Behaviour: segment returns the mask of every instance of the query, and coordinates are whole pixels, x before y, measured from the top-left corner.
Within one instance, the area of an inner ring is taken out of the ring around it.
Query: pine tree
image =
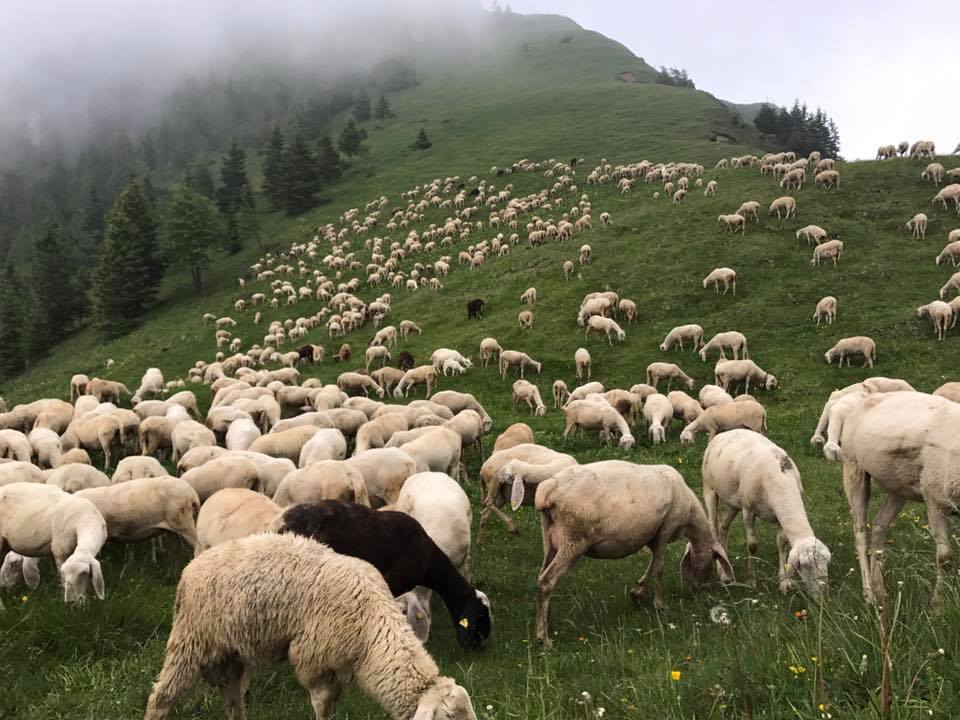
[[[157,165],[157,153],[155,144],[152,135],[148,132],[144,137],[139,148],[140,152],[140,156],[146,166],[150,170],[154,170]]]
[[[237,217],[237,213],[230,213],[226,219],[226,226],[224,248],[228,254],[233,255],[237,254],[243,248],[243,243]]]
[[[318,143],[317,150],[317,173],[321,185],[325,185],[330,184],[340,179],[343,173],[342,162],[340,156],[329,137],[325,134]]]
[[[369,97],[364,91],[357,98],[352,111],[352,115],[357,121],[362,123],[371,119],[371,105]]]
[[[104,337],[115,337],[123,334],[135,327],[152,302],[163,273],[163,262],[159,255],[156,226],[140,185],[132,176],[119,195],[107,218],[102,249],[93,272],[91,291],[93,323]]]
[[[67,244],[59,224],[51,218],[45,222],[34,243],[32,255],[28,266],[29,308],[27,314],[31,331],[26,340],[26,348],[31,357],[46,355],[65,330],[70,331],[83,315],[85,302],[75,283],[76,274],[72,271]]]
[[[376,119],[381,121],[395,116],[384,94],[382,92],[376,106],[374,113]]]
[[[316,161],[301,135],[297,135],[294,140],[288,147],[284,156],[284,165],[286,176],[284,198],[284,207],[288,215],[297,215],[315,206],[317,201],[316,194],[319,189],[319,182]]]
[[[344,128],[338,141],[338,149],[349,157],[353,156],[359,153],[364,136],[358,128],[353,118],[351,117]]]
[[[83,250],[95,258],[102,242],[105,226],[105,211],[95,185],[91,184],[86,202],[82,211],[80,228],[84,237]]]
[[[779,124],[777,113],[777,109],[772,105],[764,103],[761,107],[754,119],[754,125],[761,133],[771,135],[776,134]]]
[[[221,186],[218,191],[218,202],[221,210],[225,213],[231,213],[235,208],[252,206],[253,198],[249,190],[244,191],[244,186],[249,187],[245,164],[245,154],[235,137],[227,154],[223,159],[221,167]]]
[[[280,208],[283,203],[285,177],[284,164],[284,150],[285,142],[279,127],[275,127],[269,142],[263,166],[263,180],[262,191],[274,208]]]
[[[189,268],[195,289],[199,292],[203,290],[203,282],[202,273],[209,264],[210,251],[222,243],[226,230],[223,220],[216,206],[207,198],[191,189],[184,183],[179,183],[174,187],[172,197],[164,215],[163,232],[163,245],[166,256],[179,267],[185,266]]]
[[[415,149],[425,150],[432,146],[432,142],[429,139],[424,128],[421,128],[412,146]]]
[[[24,311],[23,303],[24,289],[15,271],[12,258],[8,257],[4,267],[0,272],[0,380],[9,379],[25,368],[25,360],[23,347]]]
[[[210,199],[214,199],[216,192],[213,176],[207,163],[201,162],[197,162],[189,167],[185,175],[185,181],[190,189]]]

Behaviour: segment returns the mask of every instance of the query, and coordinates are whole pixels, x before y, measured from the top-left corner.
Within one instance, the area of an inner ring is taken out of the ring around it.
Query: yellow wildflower
[[[670,674],[672,680],[674,681],[678,681],[682,678],[681,677],[682,674],[680,670],[673,670]]]

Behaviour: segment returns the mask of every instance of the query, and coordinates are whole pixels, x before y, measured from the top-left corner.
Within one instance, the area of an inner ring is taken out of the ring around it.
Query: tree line
[[[778,148],[793,150],[799,155],[805,156],[814,150],[822,152],[825,157],[840,158],[840,138],[838,130],[832,118],[819,108],[811,113],[806,105],[795,100],[791,108],[779,107],[769,104],[764,104],[754,119],[754,125],[763,134],[776,138]]]

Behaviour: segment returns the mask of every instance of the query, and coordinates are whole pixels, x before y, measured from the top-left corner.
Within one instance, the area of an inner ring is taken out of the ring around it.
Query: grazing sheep
[[[533,328],[534,315],[531,311],[521,311],[518,316],[518,322],[521,330],[528,330]]]
[[[701,466],[704,502],[708,519],[718,541],[726,550],[729,528],[738,511],[742,512],[747,536],[747,565],[746,584],[756,587],[754,560],[757,550],[755,521],[758,516],[777,526],[778,572],[781,593],[789,591],[791,574],[799,576],[810,594],[815,597],[826,596],[830,551],[814,534],[808,520],[803,501],[803,490],[799,470],[786,452],[764,436],[745,429],[734,429],[714,437],[707,446]],[[727,508],[721,520],[718,506],[721,501]]]
[[[362,392],[364,397],[368,397],[370,391],[375,392],[378,397],[384,397],[385,391],[368,375],[352,372],[344,372],[337,376],[337,387],[343,392],[349,394],[351,393]],[[369,347],[368,351],[374,349]]]
[[[819,266],[821,260],[832,259],[835,266],[837,265],[839,259],[842,255],[844,246],[842,241],[834,239],[825,242],[815,247],[812,259],[810,261],[811,266]]]
[[[944,298],[949,290],[960,290],[960,271],[952,275],[944,285],[940,288],[939,293],[940,300]]]
[[[617,437],[619,446],[622,450],[628,450],[633,447],[635,440],[625,419],[605,400],[601,403],[593,402],[589,400],[572,400],[563,407],[566,422],[563,435],[565,439],[573,430],[580,429],[599,432],[601,442],[613,442]]]
[[[945,168],[940,162],[934,162],[927,165],[921,175],[921,180],[932,180],[938,187],[942,181]]]
[[[541,370],[541,363],[533,360],[525,353],[519,351],[505,350],[500,352],[499,363],[499,368],[502,380],[506,378],[507,370],[512,367],[517,367],[521,378],[524,378],[524,373],[527,368],[533,368],[538,375]]]
[[[385,366],[386,364],[391,358],[389,351],[385,345],[375,345],[365,349],[365,368],[368,372],[371,365],[378,360],[381,362],[381,367]]]
[[[661,351],[667,351],[678,345],[682,352],[684,349],[683,343],[686,339],[692,341],[694,353],[702,345],[703,331],[702,326],[695,324],[690,324],[675,327],[668,333],[659,347]]]
[[[553,383],[552,390],[555,407],[559,408],[563,406],[566,402],[570,395],[570,393],[566,384],[563,380],[557,380]]]
[[[241,418],[231,423],[225,435],[225,445],[228,450],[248,450],[255,440],[261,437],[261,432],[252,419],[246,418]]]
[[[634,322],[638,315],[638,309],[636,303],[632,300],[624,298],[619,301],[617,308],[618,312],[622,314],[626,318],[628,322]]]
[[[214,493],[202,506],[196,519],[197,542],[194,549],[196,555],[216,545],[266,531],[274,519],[282,512],[282,508],[261,493],[241,488],[226,488]]]
[[[670,391],[667,396],[673,408],[673,417],[680,420],[685,424],[690,423],[702,414],[704,410],[698,401],[682,391]]]
[[[716,363],[714,370],[715,384],[719,385],[723,390],[728,391],[733,387],[734,388],[740,383],[744,383],[743,392],[748,394],[751,381],[756,383],[768,390],[775,389],[778,385],[777,377],[763,370],[752,360],[720,360]]]
[[[947,330],[952,324],[954,317],[953,309],[949,304],[940,300],[936,300],[917,308],[917,315],[921,318],[925,316],[929,317],[933,324],[935,332],[939,340],[943,340]]]
[[[655,362],[648,365],[646,369],[646,383],[652,387],[657,388],[659,383],[662,379],[667,379],[667,390],[669,391],[673,381],[676,379],[689,389],[694,387],[695,381],[686,374],[682,370],[678,365],[671,363]]]
[[[960,214],[960,183],[952,183],[939,191],[934,197],[930,203],[934,205],[939,202],[944,210],[948,209],[948,204],[951,200],[958,209],[958,214]],[[955,179],[960,179],[960,167],[955,171],[951,171],[951,174],[957,172]]]
[[[248,664],[268,663],[285,656],[309,694],[317,720],[325,720],[333,715],[341,684],[352,680],[381,703],[393,718],[476,720],[468,694],[451,679],[440,677],[435,664],[408,626],[383,579],[374,567],[304,538],[263,534],[215,546],[195,558],[182,573],[164,664],[150,695],[144,720],[162,720],[169,717],[179,698],[203,676],[220,686],[225,708],[235,718],[245,717],[245,694],[250,681]]]
[[[176,424],[171,431],[172,460],[177,461],[179,457],[189,450],[196,447],[217,445],[216,438],[213,432],[204,425],[193,420],[187,419]]]
[[[706,361],[710,350],[716,349],[719,350],[721,358],[726,359],[725,348],[729,348],[731,351],[735,360],[740,359],[741,355],[743,359],[748,359],[748,352],[747,339],[742,333],[735,331],[727,331],[716,334],[705,344],[701,348],[699,352],[702,361]]]
[[[736,284],[737,274],[733,269],[723,267],[712,270],[703,280],[702,284],[705,289],[712,283],[717,293],[719,293],[719,286],[722,281],[724,288],[723,294],[727,294],[732,285],[733,295],[736,295]]]
[[[666,440],[666,430],[669,426],[674,416],[674,409],[672,404],[666,396],[655,392],[646,398],[643,405],[643,414],[648,426],[648,433],[653,443],[658,444]]]
[[[584,348],[578,348],[574,356],[577,380],[583,380],[584,373],[589,381],[592,373],[592,361],[589,351]]]
[[[936,396],[943,397],[953,402],[960,403],[960,382],[946,382],[938,388],[932,394]]]
[[[789,196],[783,196],[774,200],[771,204],[768,211],[768,215],[772,215],[776,213],[778,220],[787,219],[796,215],[796,203],[795,199]]]
[[[488,366],[491,359],[498,359],[502,349],[496,339],[488,337],[483,339],[480,344],[480,360],[484,367]]]
[[[123,483],[140,478],[169,476],[168,472],[159,461],[152,457],[144,456],[130,456],[119,461],[111,478],[111,484]]]
[[[528,304],[535,304],[537,301],[537,289],[534,287],[529,287],[520,297],[520,302]]]
[[[746,219],[753,218],[755,222],[759,222],[759,215],[760,203],[756,201],[746,201],[739,207],[735,214],[741,215]]]
[[[299,456],[298,467],[304,468],[317,462],[328,460],[342,460],[346,457],[347,443],[343,433],[338,428],[328,428],[326,429],[318,429],[303,445]]]
[[[226,455],[211,460],[198,467],[189,470],[181,475],[181,479],[189,484],[197,494],[201,503],[218,491],[224,488],[243,488],[257,491],[264,490],[257,467],[250,458],[234,455]]]
[[[90,380],[88,376],[83,374],[74,374],[70,381],[70,401],[72,402],[77,398],[86,394],[86,387]],[[5,412],[5,408],[1,411]]]
[[[694,443],[696,434],[706,432],[710,441],[716,434],[738,428],[746,428],[758,433],[765,432],[767,428],[765,408],[755,401],[747,400],[742,402],[734,402],[711,406],[694,420],[685,426],[680,435],[681,444],[686,445]]]
[[[838,172],[832,169],[828,169],[817,173],[814,179],[816,186],[819,186],[825,189],[830,188],[839,188],[840,184],[840,177]]]
[[[404,375],[397,384],[394,390],[394,397],[401,398],[409,394],[410,390],[417,385],[424,385],[426,389],[426,395],[429,396],[436,382],[437,370],[431,364],[426,366],[419,366],[406,371]]]
[[[89,488],[102,487],[110,485],[110,478],[102,472],[91,466],[73,463],[74,464],[62,464],[56,468],[47,472],[46,477],[46,484],[60,489],[69,493],[75,493],[81,490]]]
[[[286,475],[278,486],[273,496],[273,502],[282,508],[293,504],[330,499],[357,503],[369,507],[370,501],[364,477],[358,470],[345,461],[329,459],[317,461]]]
[[[810,244],[819,244],[827,240],[828,236],[827,232],[822,228],[816,225],[809,225],[799,229],[796,233],[796,238],[799,240],[806,240]]]
[[[825,316],[827,324],[832,325],[837,313],[837,299],[832,296],[824,296],[817,304],[813,317],[816,321],[818,327],[820,326],[821,318]]]
[[[514,423],[498,436],[495,442],[493,452],[508,449],[520,444],[530,443],[534,443],[534,437],[532,429],[526,423]]]
[[[566,403],[584,399],[591,395],[597,395],[605,393],[605,389],[602,383],[594,381],[577,387],[568,395]]]
[[[917,213],[911,220],[906,223],[905,228],[912,230],[912,237],[920,239],[925,239],[925,235],[928,223],[928,217],[923,213]]]
[[[467,303],[467,313],[468,311],[467,319],[474,318],[480,320],[483,318],[483,309],[485,304],[484,300],[478,298],[472,300]]]
[[[612,336],[616,334],[617,340],[621,342],[625,340],[625,333],[613,319],[599,315],[595,315],[588,318],[585,336],[589,336],[591,331],[602,332],[604,333],[610,345],[612,346]]]
[[[398,448],[388,448],[372,449],[356,454],[346,461],[363,475],[372,508],[395,503],[398,494],[405,480],[411,475],[418,472],[416,464],[409,454]]]
[[[569,260],[564,261],[562,268],[563,270],[563,276],[565,280],[569,280],[573,278],[575,266],[573,262]]]
[[[60,436],[55,431],[41,427],[32,429],[27,437],[28,442],[36,461],[37,466],[43,468],[54,468],[60,465],[63,453]],[[0,438],[0,446],[5,442]],[[25,461],[30,461],[29,455]],[[0,431],[1,432],[16,432],[14,431]]]
[[[492,419],[483,407],[472,394],[449,390],[436,393],[430,397],[430,401],[434,406],[439,405],[449,409],[454,415],[469,409],[474,411],[481,417],[483,433],[489,432],[492,428]],[[440,408],[434,407],[433,411],[440,412]]]
[[[717,385],[711,384],[707,384],[701,387],[699,394],[699,400],[702,408],[706,409],[714,406],[732,402],[734,401],[733,397],[722,388]]]
[[[531,416],[545,416],[546,408],[543,403],[537,386],[524,379],[517,379],[512,386],[512,403],[514,407],[519,402],[526,402],[530,410]]]
[[[641,599],[648,585],[653,584],[655,610],[666,610],[662,589],[662,572],[668,543],[680,536],[687,536],[689,542],[680,565],[681,577],[702,586],[709,578],[715,562],[732,575],[732,568],[724,550],[714,537],[700,501],[675,469],[661,465],[637,465],[621,461],[604,461],[565,468],[537,486],[535,505],[540,514],[544,544],[544,558],[537,584],[536,639],[549,647],[549,598],[559,580],[583,554],[603,560],[624,558],[647,546],[652,550],[652,557],[646,573],[630,592],[636,602]]]
[[[835,358],[839,358],[839,368],[843,367],[844,359],[846,359],[848,366],[852,365],[852,356],[858,354],[864,357],[863,367],[873,367],[876,359],[876,344],[874,340],[865,336],[854,336],[839,340],[832,348],[825,352],[824,359],[830,365]]]
[[[745,234],[746,219],[743,215],[737,214],[722,214],[718,216],[717,221],[724,223],[727,232],[733,233],[739,230],[741,234]]]

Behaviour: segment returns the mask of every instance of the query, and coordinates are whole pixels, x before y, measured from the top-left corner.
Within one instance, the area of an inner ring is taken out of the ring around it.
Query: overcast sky
[[[733,102],[767,101],[787,106],[797,97],[814,109],[818,104],[835,119],[841,136],[842,152],[846,158],[873,158],[879,145],[923,138],[935,140],[939,153],[950,153],[960,141],[960,56],[957,52],[960,24],[954,4],[924,0],[841,0],[788,3],[754,0],[731,2],[696,0],[650,2],[646,0],[509,0],[513,11],[555,13],[570,17],[584,27],[616,39],[652,65],[685,66],[698,88]]]

